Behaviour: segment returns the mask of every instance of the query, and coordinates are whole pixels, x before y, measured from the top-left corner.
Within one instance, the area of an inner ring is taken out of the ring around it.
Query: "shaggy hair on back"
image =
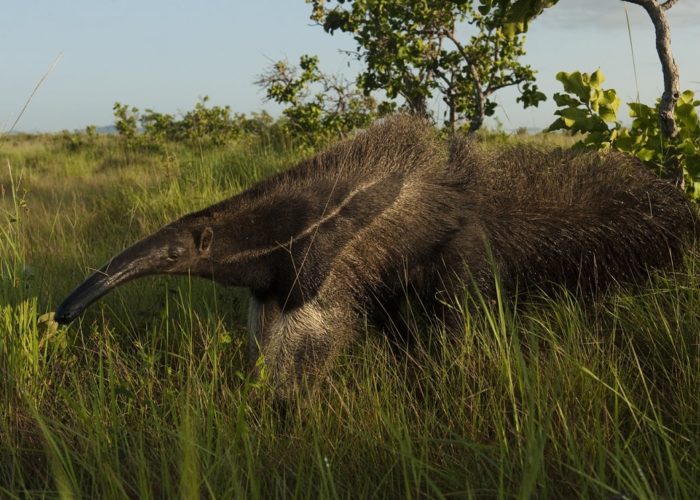
[[[462,139],[452,142],[451,162],[458,169],[469,173],[470,182],[467,190],[474,199],[470,210],[477,214],[495,259],[502,284],[509,291],[564,285],[572,290],[595,293],[615,282],[642,282],[651,269],[681,264],[683,247],[696,235],[697,211],[674,186],[652,175],[636,160],[622,153],[575,152],[558,150],[546,152],[527,147],[508,148],[500,151],[487,151]],[[479,276],[489,273],[476,262],[468,262],[469,267]]]

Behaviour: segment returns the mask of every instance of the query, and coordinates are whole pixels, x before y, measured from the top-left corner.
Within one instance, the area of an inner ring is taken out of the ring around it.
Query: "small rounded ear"
[[[200,234],[199,245],[199,251],[203,253],[208,252],[211,246],[213,239],[213,231],[210,227],[206,227]]]

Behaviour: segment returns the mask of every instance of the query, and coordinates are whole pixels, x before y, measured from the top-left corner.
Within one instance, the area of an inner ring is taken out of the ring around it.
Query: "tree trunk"
[[[665,138],[672,139],[677,135],[678,131],[674,115],[675,106],[680,95],[679,72],[672,53],[671,46],[670,30],[665,12],[675,4],[678,0],[666,0],[663,4],[655,0],[621,0],[638,5],[645,9],[654,24],[657,50],[662,67],[664,86],[664,91],[662,95],[659,111],[660,128]],[[681,188],[683,184],[683,172],[678,164],[668,166],[669,174]]]
[[[480,86],[480,80],[474,67],[470,65],[470,67],[476,90],[475,91],[476,110],[474,115],[471,119],[469,133],[473,133],[480,129],[483,124],[485,117],[485,111],[486,97]]]

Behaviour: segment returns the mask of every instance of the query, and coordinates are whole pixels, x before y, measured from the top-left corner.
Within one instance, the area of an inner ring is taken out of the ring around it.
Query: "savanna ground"
[[[304,151],[272,141],[250,138],[212,151],[175,145],[149,151],[126,150],[115,137],[97,137],[80,146],[58,136],[0,137],[2,212],[0,221],[0,497],[164,498],[379,497],[695,498],[700,492],[700,259],[691,258],[675,272],[655,277],[648,287],[616,292],[591,305],[568,296],[518,303],[479,304],[478,298],[465,298],[464,328],[457,339],[448,340],[438,325],[422,324],[419,345],[403,356],[395,356],[382,336],[368,328],[362,341],[339,359],[323,388],[282,417],[274,411],[268,386],[245,377],[244,354],[246,293],[192,278],[148,278],[126,285],[91,308],[78,322],[63,328],[41,321],[84,276],[119,250],[174,218],[229,196],[302,158]],[[528,141],[552,143],[550,139],[523,137]]]

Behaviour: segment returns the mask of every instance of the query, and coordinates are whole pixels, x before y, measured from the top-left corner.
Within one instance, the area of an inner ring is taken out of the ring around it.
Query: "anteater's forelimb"
[[[300,389],[314,386],[316,382],[327,371],[332,359],[356,337],[357,315],[357,308],[352,306],[347,299],[342,304],[324,300],[322,296],[290,311],[283,311],[272,301],[262,303],[254,298],[251,303],[252,330],[255,334],[250,338],[249,349],[249,362],[255,375],[259,375],[260,366],[264,366],[267,378],[275,389],[276,398],[289,399]]]

